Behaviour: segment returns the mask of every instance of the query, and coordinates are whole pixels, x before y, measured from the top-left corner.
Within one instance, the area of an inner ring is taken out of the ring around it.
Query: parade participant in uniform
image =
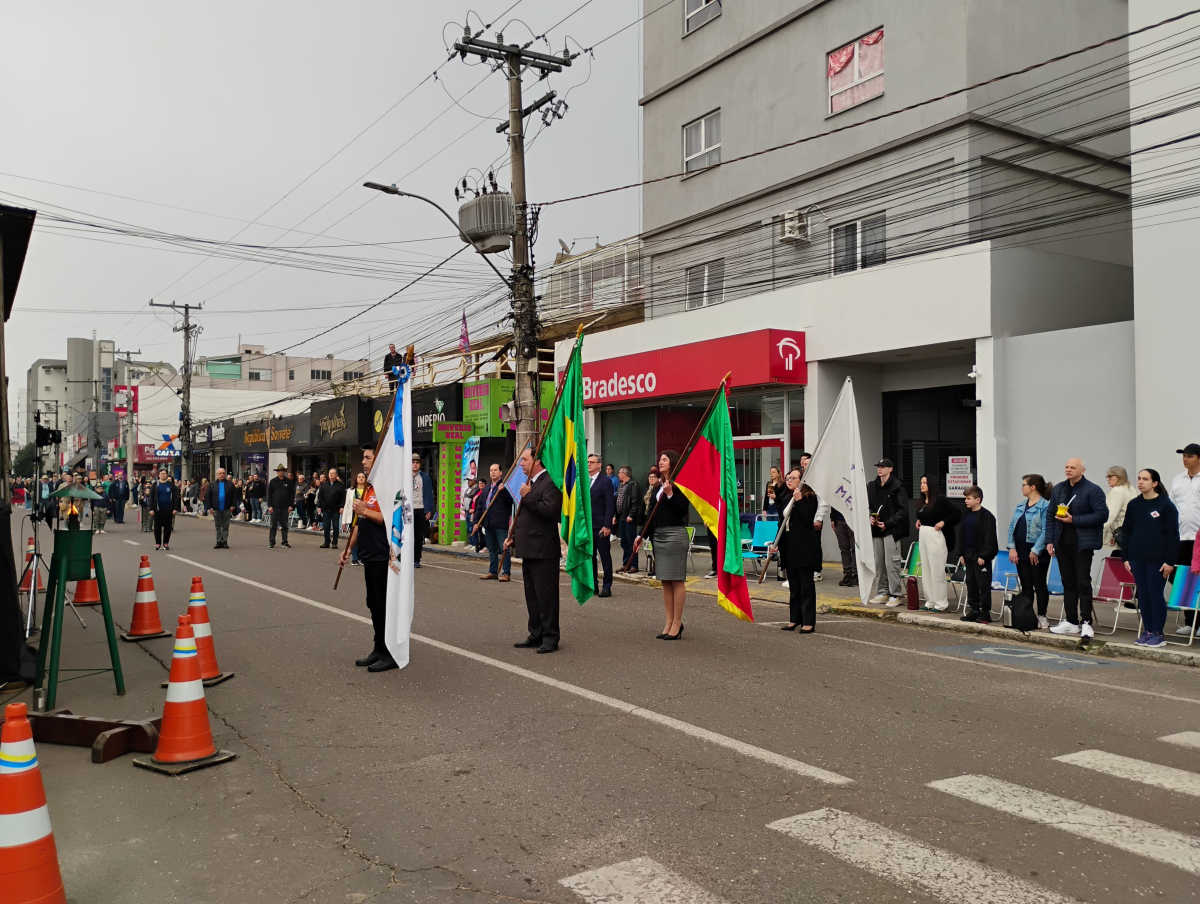
[[[286,466],[281,463],[276,466],[276,475],[270,482],[268,486],[266,500],[270,517],[269,548],[274,548],[277,528],[282,527],[282,547],[290,548],[288,541],[288,524],[295,492],[293,484],[286,474]]]
[[[357,660],[355,664],[374,673],[399,668],[388,650],[385,640],[387,579],[389,563],[389,546],[387,532],[374,487],[368,482],[374,461],[374,449],[365,449],[363,453],[363,471],[368,480],[361,497],[355,494],[352,505],[356,521],[339,559],[343,567],[355,549],[364,574],[367,607],[371,615],[374,634],[374,650],[367,656]]]
[[[504,549],[515,549],[515,556],[522,558],[522,571],[528,614],[528,635],[526,639],[513,645],[517,648],[536,648],[538,653],[554,653],[559,646],[559,524],[561,520],[562,493],[550,478],[540,460],[535,460],[530,449],[526,448],[521,454],[520,466],[529,479],[520,489],[521,498],[515,522],[514,536],[505,540]]]

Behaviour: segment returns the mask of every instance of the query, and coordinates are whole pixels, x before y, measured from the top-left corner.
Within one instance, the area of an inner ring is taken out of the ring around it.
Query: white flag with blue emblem
[[[809,466],[802,479],[815,493],[843,515],[854,533],[855,556],[858,570],[860,597],[866,604],[876,571],[861,441],[852,381],[848,376],[827,422],[821,434]]]
[[[403,668],[409,663],[411,626],[414,610],[415,587],[413,547],[414,541],[411,456],[412,426],[411,381],[406,370],[402,369],[393,416],[400,421],[383,431],[380,446],[369,479],[376,493],[389,543],[390,556],[387,589],[385,636],[388,649],[397,664]]]

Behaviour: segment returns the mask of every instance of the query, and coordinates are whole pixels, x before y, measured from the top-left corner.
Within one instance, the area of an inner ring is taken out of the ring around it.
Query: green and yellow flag
[[[587,451],[584,416],[581,351],[583,338],[581,333],[576,341],[553,412],[547,427],[540,457],[550,477],[562,492],[561,535],[567,546],[565,569],[572,581],[572,594],[581,605],[595,593],[592,518],[586,465]]]

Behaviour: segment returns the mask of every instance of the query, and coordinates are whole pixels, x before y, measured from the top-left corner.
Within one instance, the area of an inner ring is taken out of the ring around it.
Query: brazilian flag
[[[557,400],[548,423],[540,457],[550,477],[562,492],[561,536],[566,543],[565,569],[572,579],[572,594],[581,605],[595,593],[593,565],[593,540],[589,477],[586,466],[587,447],[585,434],[581,353],[583,334],[576,341]]]

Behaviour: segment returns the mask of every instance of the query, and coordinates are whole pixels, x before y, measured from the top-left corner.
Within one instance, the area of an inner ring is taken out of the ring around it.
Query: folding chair
[[[1061,605],[1060,612],[1058,619],[1060,622],[1065,616],[1065,593],[1062,582],[1061,573],[1057,558],[1052,558],[1050,567],[1048,571],[1046,580],[1048,593],[1051,597],[1058,597]],[[1049,606],[1047,614],[1049,617]]]
[[[991,590],[1001,590],[1003,595],[999,619],[1003,618],[1003,605],[1010,600],[1014,594],[1020,591],[1020,582],[1016,564],[1009,560],[1007,548],[997,553],[992,566],[992,575]],[[989,615],[991,610],[990,605],[991,601],[989,596]]]
[[[1190,611],[1196,616],[1200,615],[1198,608],[1198,597],[1200,597],[1200,575],[1193,574],[1188,566],[1182,564],[1176,568],[1175,574],[1176,578],[1172,585],[1171,595],[1167,605],[1168,610],[1173,610],[1177,612]],[[1196,637],[1197,623],[1200,619],[1193,616],[1193,623],[1186,643],[1168,640],[1167,643],[1175,645],[1191,646]],[[1180,620],[1177,614],[1176,624],[1179,625]]]
[[[697,571],[696,567],[694,563],[693,552],[695,548],[694,540],[696,531],[695,527],[689,526],[685,528],[687,533],[689,542],[688,549],[688,560],[694,573]],[[704,552],[708,552],[706,546]]]
[[[1093,596],[1093,609],[1096,610],[1096,603],[1104,602],[1114,604],[1114,619],[1112,627],[1107,633],[1114,634],[1117,629],[1120,615],[1124,604],[1134,602],[1136,595],[1136,585],[1121,559],[1116,556],[1110,556],[1102,560],[1102,567],[1099,584]],[[1096,612],[1096,623],[1102,626]]]
[[[743,550],[743,562],[751,561],[755,567],[756,574],[761,574],[762,570],[769,564],[769,546],[774,542],[778,529],[777,523],[770,521],[755,521],[750,543],[750,548]]]

